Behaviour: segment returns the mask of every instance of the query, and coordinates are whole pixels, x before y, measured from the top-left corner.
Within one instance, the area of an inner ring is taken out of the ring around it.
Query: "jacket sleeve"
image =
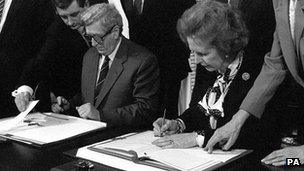
[[[286,73],[286,69],[280,44],[277,32],[274,32],[274,39],[272,47],[271,52],[265,55],[264,62],[261,72],[255,81],[253,86],[250,90],[240,106],[240,109],[244,110],[257,117],[260,118],[264,110],[266,103],[274,96],[275,92],[278,87],[283,81],[285,77]]]
[[[58,48],[59,48],[59,45],[57,37],[61,35],[56,34],[56,26],[58,24],[54,22],[48,29],[46,35],[46,39],[42,47],[36,57],[30,60],[29,61],[25,66],[22,73],[18,84],[19,86],[23,85],[27,85],[33,88],[34,89],[37,84],[41,81],[47,81],[50,76],[50,65],[52,64]]]

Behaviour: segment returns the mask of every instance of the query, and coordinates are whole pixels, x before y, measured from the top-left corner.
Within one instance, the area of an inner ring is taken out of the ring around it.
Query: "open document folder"
[[[15,123],[18,116],[14,118],[6,118],[0,120],[0,128],[0,136],[5,138],[14,140],[29,144],[41,146],[46,145],[60,141],[77,136],[93,131],[105,128],[107,123],[96,121],[88,120],[76,117],[59,114],[51,113],[33,113],[25,116],[20,122],[9,129],[6,129],[5,126]]]
[[[133,133],[125,135],[91,145],[80,148],[77,152],[76,157],[78,157],[86,159],[113,167],[125,170],[157,170],[161,169],[166,170],[209,170],[217,168],[250,152],[250,151],[241,149],[229,151],[216,150],[211,154],[209,154],[201,148],[197,147],[185,149],[163,149],[152,144],[152,142],[158,138],[153,136],[153,130],[140,133]]]

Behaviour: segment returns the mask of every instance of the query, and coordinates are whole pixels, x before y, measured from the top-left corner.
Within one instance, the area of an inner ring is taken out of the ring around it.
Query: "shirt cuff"
[[[203,136],[199,134],[198,134],[196,138],[196,141],[199,147],[202,147],[204,143],[204,136]]]
[[[186,128],[186,127],[182,119],[178,118],[176,119],[178,126],[179,130],[178,128],[178,133],[179,133],[183,132]]]
[[[12,93],[12,96],[15,97],[20,93],[25,92],[29,92],[30,96],[34,95],[33,94],[33,89],[30,87],[26,85],[24,85],[20,86],[16,91],[15,89]]]

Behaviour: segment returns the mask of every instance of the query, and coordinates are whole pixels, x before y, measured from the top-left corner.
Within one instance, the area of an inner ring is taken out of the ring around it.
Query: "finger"
[[[222,149],[226,151],[230,149],[231,147],[235,142],[238,136],[237,134],[233,134],[228,140],[226,144],[224,145]]]
[[[159,137],[161,134],[160,130],[154,127],[153,130],[154,136]]]
[[[206,151],[208,151],[208,153],[212,153],[214,145],[220,141],[222,140],[217,136],[216,131],[211,138],[209,140],[205,148],[203,149]]]
[[[158,123],[158,118],[157,120],[152,123],[154,124],[152,124],[154,128],[160,131],[160,127]]]
[[[279,163],[283,161],[285,162],[286,158],[287,157],[281,156],[277,156],[277,157],[270,160],[268,160],[263,163],[268,164],[274,165],[272,164],[276,163]]]
[[[169,141],[171,141],[165,137],[161,138],[160,138],[152,142],[152,144],[159,144]]]
[[[57,97],[57,102],[60,107],[62,104],[62,97],[60,96]]]
[[[61,100],[63,104],[67,104],[68,102],[63,96]]]
[[[263,159],[260,161],[264,162],[269,161],[280,156],[282,156],[281,152],[282,154],[282,150],[277,150],[275,151],[274,151],[268,155]]]
[[[166,122],[163,126],[161,126],[160,130],[162,131],[160,132],[164,132],[168,130],[169,130],[171,123],[170,122]]]
[[[284,161],[276,162],[271,165],[275,166],[282,166],[286,164],[286,163],[285,159]]]
[[[64,110],[57,104],[53,104],[52,107],[52,111],[56,113],[58,113]]]

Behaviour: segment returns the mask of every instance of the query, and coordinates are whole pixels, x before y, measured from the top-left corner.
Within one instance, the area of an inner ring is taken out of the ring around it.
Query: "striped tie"
[[[4,8],[5,0],[0,0],[0,21],[1,21]]]
[[[94,93],[94,94],[96,98],[99,93],[102,87],[103,83],[106,78],[109,68],[109,62],[110,58],[107,56],[105,56],[105,58],[99,73],[99,77],[96,83],[96,85]]]

